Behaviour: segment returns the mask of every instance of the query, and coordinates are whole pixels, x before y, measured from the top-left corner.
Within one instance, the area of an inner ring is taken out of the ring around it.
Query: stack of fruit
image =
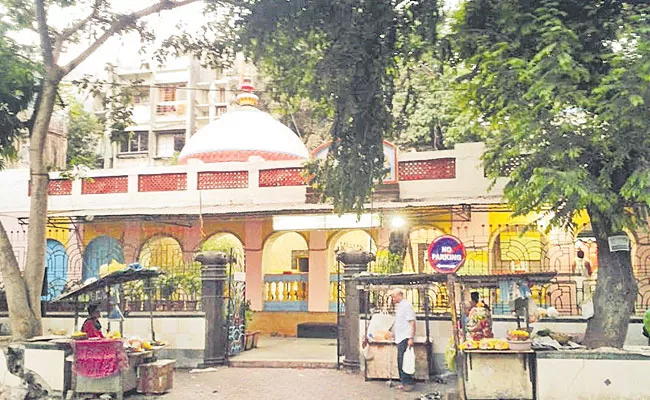
[[[520,330],[512,330],[507,332],[508,344],[512,350],[518,350],[522,351],[531,349],[530,335],[527,331],[519,329]]]

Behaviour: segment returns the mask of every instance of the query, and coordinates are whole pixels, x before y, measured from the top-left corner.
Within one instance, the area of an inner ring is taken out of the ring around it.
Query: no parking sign
[[[443,235],[433,240],[428,248],[427,255],[428,260],[433,269],[437,272],[445,274],[452,274],[458,271],[463,264],[466,258],[466,252],[463,243],[456,237],[449,235]]]

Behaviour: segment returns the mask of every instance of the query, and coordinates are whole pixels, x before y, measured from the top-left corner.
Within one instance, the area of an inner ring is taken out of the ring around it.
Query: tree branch
[[[68,39],[75,33],[80,30],[88,23],[97,16],[102,0],[95,0],[91,13],[86,17],[78,21],[69,27],[65,29],[55,38],[53,54],[54,61],[57,61],[61,51],[64,42]]]
[[[62,68],[63,75],[65,76],[93,53],[112,36],[128,27],[132,23],[152,14],[165,10],[169,10],[187,5],[199,1],[197,0],[181,0],[177,1],[169,0],[161,0],[153,5],[132,13],[119,16],[104,33],[74,59]],[[41,2],[44,0],[36,0]]]
[[[46,70],[54,66],[54,62],[52,50],[52,46],[51,39],[49,35],[49,28],[47,24],[45,7],[44,0],[35,0],[36,16],[38,31],[40,38],[42,52]]]

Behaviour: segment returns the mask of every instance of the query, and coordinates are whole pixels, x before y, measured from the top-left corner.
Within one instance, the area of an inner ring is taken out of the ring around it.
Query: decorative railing
[[[290,274],[274,275],[268,274],[264,276],[264,311],[307,311],[308,287],[308,274]]]
[[[126,176],[122,171],[119,175],[111,176],[93,176],[92,171],[88,178],[81,183],[81,190],[74,189],[72,180],[53,175],[49,183],[48,192],[49,196],[76,195],[91,195],[121,193],[127,193],[130,187],[137,187],[137,192],[177,191],[196,190],[225,190],[235,188],[248,188],[251,171],[245,170],[238,171],[218,170],[194,171],[181,169],[182,172],[163,172],[140,174],[131,172]],[[440,179],[456,179],[455,158],[436,159],[407,161],[400,162],[399,181],[435,180]],[[284,167],[259,169],[258,179],[253,184],[260,188],[307,186],[303,167]],[[188,188],[187,182],[197,182],[195,187]],[[137,181],[133,186],[128,185],[131,178]],[[212,161],[238,161],[226,159],[216,159]],[[30,195],[29,185],[26,181],[28,193]],[[175,171],[179,171],[179,167],[173,167]]]
[[[343,277],[338,274],[330,274],[329,281],[329,312],[343,312],[344,310],[345,287],[343,283]],[[340,297],[340,306],[338,303]]]

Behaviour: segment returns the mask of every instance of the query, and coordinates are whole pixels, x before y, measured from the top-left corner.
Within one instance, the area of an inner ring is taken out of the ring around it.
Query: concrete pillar
[[[308,308],[308,312],[325,312],[329,311],[330,286],[329,278],[330,274],[327,259],[327,231],[311,231],[309,239],[309,266],[308,283],[309,287]]]
[[[343,263],[344,267],[345,301],[345,312],[343,324],[344,336],[343,344],[344,356],[343,367],[352,370],[358,370],[360,367],[360,346],[359,333],[360,295],[354,275],[367,271],[368,263],[376,258],[373,253],[361,251],[345,251],[338,254],[337,260]]]
[[[202,264],[201,272],[202,282],[202,308],[205,314],[206,321],[204,359],[201,367],[208,367],[226,364],[227,340],[226,322],[224,315],[224,288],[226,279],[226,266],[229,261],[229,256],[222,252],[209,251],[200,253],[194,259]]]
[[[263,226],[262,221],[256,220],[251,221],[246,221],[244,229],[245,233],[244,244],[246,263],[246,297],[250,302],[251,309],[255,311],[261,311],[263,308],[263,271],[262,266],[263,244]]]

